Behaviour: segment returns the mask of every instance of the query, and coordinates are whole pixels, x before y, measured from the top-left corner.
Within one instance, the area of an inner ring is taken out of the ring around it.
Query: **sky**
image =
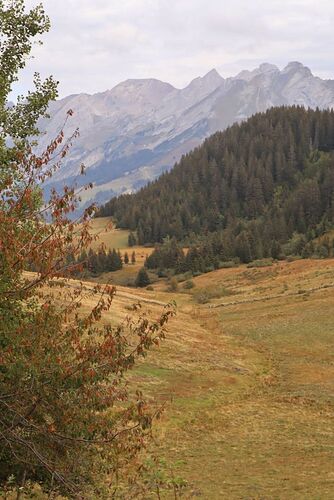
[[[42,36],[43,46],[33,48],[33,58],[27,61],[27,68],[22,72],[19,83],[14,90],[13,95],[24,93],[30,88],[33,73],[38,70],[44,78],[50,74],[60,81],[59,90],[61,97],[80,92],[94,93],[106,90],[129,78],[156,78],[170,83],[179,88],[186,86],[192,79],[216,68],[223,77],[233,76],[243,69],[252,69],[264,62],[275,63],[282,69],[289,61],[300,61],[311,69],[314,74],[324,78],[334,78],[334,0],[116,0],[43,0],[43,4],[51,20],[52,27],[49,33]],[[35,6],[39,0],[26,0],[27,8]]]

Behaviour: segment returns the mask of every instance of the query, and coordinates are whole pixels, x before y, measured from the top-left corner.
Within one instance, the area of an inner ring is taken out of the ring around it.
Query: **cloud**
[[[153,77],[168,81],[178,87],[186,85],[191,79],[216,67],[224,77],[266,61],[283,66],[290,60],[299,60],[310,67],[314,73],[324,77],[334,77],[334,66],[332,54],[334,43],[334,3],[330,0],[241,0],[228,1],[220,0],[93,0],[44,0],[43,4],[51,19],[52,30],[43,37],[44,45],[34,49],[34,59],[29,62],[29,68],[24,71],[16,92],[27,91],[33,71],[39,71],[44,77],[52,73],[60,82],[61,95],[82,92],[98,92],[112,87],[124,79]],[[27,8],[35,5],[37,0],[26,0]]]

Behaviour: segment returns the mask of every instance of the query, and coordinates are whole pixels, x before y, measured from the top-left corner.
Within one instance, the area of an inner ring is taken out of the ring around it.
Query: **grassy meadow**
[[[208,305],[194,305],[181,298],[179,316],[161,353],[155,353],[156,364],[152,364],[151,382],[156,393],[160,384],[161,394],[173,393],[173,399],[164,418],[164,426],[156,431],[161,434],[162,451],[175,466],[178,474],[188,480],[192,494],[203,498],[326,499],[334,497],[334,429],[333,425],[334,365],[333,345],[334,323],[333,299],[334,261],[299,261],[275,265],[270,276],[266,268],[252,273],[245,269],[216,271],[194,279],[195,286],[205,287],[221,281],[240,294],[224,298],[226,306],[213,309]],[[266,300],[258,300],[265,294]],[[270,301],[270,294],[276,297]]]
[[[125,249],[128,245],[128,239],[129,231],[115,228],[113,223],[111,217],[105,217],[103,218],[96,218],[92,220],[91,225],[91,234],[95,236],[96,235],[98,236],[98,240],[94,241],[91,246],[96,251],[100,245],[103,244],[108,248]]]
[[[284,261],[261,267],[241,266],[213,271],[192,279],[194,287],[186,290],[181,281],[176,292],[169,292],[166,278],[153,284],[153,290],[131,288],[118,285],[138,271],[151,249],[135,247],[137,261],[135,265],[127,265],[120,271],[101,276],[98,281],[109,279],[118,286],[113,306],[105,319],[115,324],[131,313],[131,304],[141,300],[144,313],[156,319],[165,304],[175,299],[177,306],[177,316],[170,321],[167,339],[136,367],[131,376],[133,382],[158,403],[166,406],[161,420],[155,428],[155,440],[152,451],[161,459],[161,475],[187,483],[181,498],[226,499],[334,499],[334,307],[334,259]],[[113,229],[100,238],[109,246],[132,252],[127,246],[127,232]],[[161,487],[160,498],[174,498],[174,492]],[[84,304],[89,309],[95,298],[87,294]],[[206,292],[206,303],[199,302],[198,297]],[[98,221],[95,228],[100,232],[102,223]],[[74,279],[69,286],[76,286]]]

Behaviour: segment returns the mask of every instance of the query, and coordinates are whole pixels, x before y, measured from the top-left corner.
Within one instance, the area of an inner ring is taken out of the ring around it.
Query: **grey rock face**
[[[236,122],[244,120],[253,114],[273,106],[298,104],[307,107],[334,108],[334,81],[321,79],[313,75],[310,69],[297,62],[290,62],[281,72],[275,65],[264,63],[252,71],[245,70],[234,77],[223,79],[215,69],[203,77],[195,78],[185,89],[176,89],[172,85],[154,79],[128,80],[105,92],[92,95],[83,94],[73,95],[52,103],[49,111],[50,119],[41,121],[40,128],[48,132],[40,139],[40,147],[44,148],[63,126],[67,110],[72,109],[75,113],[66,124],[65,135],[69,136],[78,127],[81,135],[74,142],[70,153],[63,165],[52,180],[52,185],[60,186],[64,184],[94,182],[94,188],[83,194],[83,205],[94,200],[101,203],[120,193],[134,191],[172,166],[182,155],[201,143],[207,136]],[[77,176],[82,162],[86,165],[86,176],[78,180]]]

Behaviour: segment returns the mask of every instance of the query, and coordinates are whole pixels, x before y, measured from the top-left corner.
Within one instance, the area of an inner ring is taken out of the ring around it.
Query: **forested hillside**
[[[334,111],[306,110],[301,107],[279,107],[255,115],[241,125],[237,124],[223,132],[214,134],[199,147],[182,158],[172,171],[164,174],[156,181],[132,195],[123,195],[108,202],[100,211],[100,215],[113,215],[119,227],[137,230],[138,240],[140,244],[161,242],[167,236],[174,237],[179,241],[196,241],[195,236],[205,236],[206,241],[214,239],[214,254],[219,253],[222,261],[237,255],[243,262],[268,256],[277,257],[288,242],[298,247],[289,253],[312,252],[312,248],[305,249],[308,243],[331,227],[334,217]],[[296,234],[303,236],[302,241],[296,239]]]

